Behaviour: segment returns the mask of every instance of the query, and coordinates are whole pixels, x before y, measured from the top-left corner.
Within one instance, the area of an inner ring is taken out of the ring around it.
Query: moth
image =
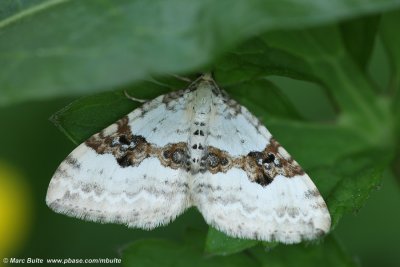
[[[59,166],[50,182],[46,198],[47,205],[56,212],[91,221],[106,223],[118,223],[147,230],[169,223],[191,206],[197,207],[207,223],[230,236],[249,239],[280,242],[289,244],[317,238],[330,230],[331,219],[327,206],[313,182],[300,166],[274,138],[263,124],[245,108],[229,97],[225,91],[220,89],[210,74],[204,74],[185,89],[162,95],[144,104],[113,124],[91,137],[75,149]]]

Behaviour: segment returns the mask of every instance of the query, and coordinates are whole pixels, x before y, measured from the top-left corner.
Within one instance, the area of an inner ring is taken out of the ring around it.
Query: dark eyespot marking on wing
[[[262,151],[254,151],[250,152],[247,156],[241,159],[241,163],[242,167],[248,174],[251,179],[252,180],[262,185],[266,185],[270,184],[277,175],[281,175],[289,178],[293,177],[297,175],[302,175],[305,173],[298,164],[291,157],[287,158],[280,154],[279,151],[280,145],[275,139],[271,138],[269,143],[266,148]]]

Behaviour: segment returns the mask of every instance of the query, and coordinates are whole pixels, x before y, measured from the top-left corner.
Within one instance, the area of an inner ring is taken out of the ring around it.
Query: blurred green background
[[[149,74],[169,72],[192,73],[206,69],[214,69],[218,80],[229,89],[239,102],[252,99],[240,96],[237,81],[266,77],[276,85],[276,89],[293,107],[303,120],[315,122],[330,122],[336,119],[337,111],[327,95],[324,85],[310,78],[300,78],[292,73],[287,75],[292,69],[271,69],[271,65],[261,67],[271,70],[266,72],[249,71],[249,62],[233,61],[238,64],[233,67],[231,56],[246,54],[242,49],[247,40],[269,29],[274,30],[311,27],[305,21],[296,26],[296,20],[289,14],[277,24],[265,22],[268,27],[260,29],[248,26],[238,31],[243,37],[226,45],[218,51],[209,52],[210,56],[191,56],[190,48],[177,61],[194,57],[193,63],[178,69],[173,66],[155,69],[143,62],[142,74],[122,73],[119,82],[110,81],[93,85],[93,89],[84,89],[92,80],[105,74],[89,69],[97,63],[90,55],[78,60],[87,60],[92,63],[84,66],[86,72],[82,74],[91,76],[86,80],[79,76],[76,80],[88,83],[81,88],[70,81],[77,70],[72,65],[62,66],[71,77],[37,82],[30,62],[14,67],[7,68],[14,59],[15,52],[11,47],[21,45],[10,32],[7,9],[14,4],[3,0],[0,4],[0,48],[4,48],[0,53],[0,94],[11,100],[9,104],[0,107],[0,257],[38,258],[122,258],[122,252],[134,240],[146,238],[164,238],[180,241],[191,228],[205,233],[208,227],[198,212],[192,209],[169,225],[150,232],[129,229],[119,225],[105,225],[83,221],[54,213],[45,204],[45,197],[48,184],[56,168],[75,146],[49,119],[55,113],[62,109],[77,98],[76,94],[89,95],[94,92],[127,88],[138,94],[157,96],[157,90],[149,93],[134,82],[144,78]],[[380,187],[374,189],[362,208],[344,215],[331,235],[337,239],[345,254],[362,266],[400,266],[400,193],[400,178],[392,171],[399,167],[394,159],[392,167],[386,166]],[[371,51],[365,72],[369,82],[382,91],[396,83],[395,67],[380,34],[373,34]],[[352,20],[361,21],[368,16],[359,11],[350,12],[335,16],[330,21],[316,20],[315,25],[329,25],[338,21],[344,25]],[[385,1],[386,7],[367,11],[375,14],[378,22],[392,2],[394,8],[400,6],[399,1]],[[168,32],[160,32],[164,39],[158,40],[167,47],[164,52],[174,58],[175,54],[169,51],[174,44],[168,42]],[[226,36],[218,36],[217,30],[203,37],[200,43],[212,43],[207,37],[216,42],[221,38],[230,39]],[[42,75],[60,74],[63,70],[52,73],[52,67],[59,68],[61,64],[37,61],[50,65],[42,70]],[[122,70],[114,67],[122,60],[114,57],[115,62],[110,63],[110,76]],[[256,108],[250,106],[257,116],[262,116],[268,128],[268,112],[257,112]],[[20,39],[27,50],[31,49],[29,33]],[[88,127],[87,132],[94,134],[93,128],[107,126],[106,120],[98,125]],[[376,32],[379,23],[364,27],[365,31]],[[42,44],[38,37],[32,36],[36,48]],[[95,40],[88,40],[85,46],[97,47]],[[368,41],[355,42],[361,51]],[[373,157],[380,158],[386,157],[384,149]],[[176,9],[180,10],[182,2],[172,1]],[[307,139],[307,135],[296,134],[296,140]],[[397,143],[390,143],[390,150],[398,150]],[[50,89],[41,91],[37,88],[46,84]],[[150,38],[143,27],[143,39]],[[131,105],[131,110],[138,105],[128,102],[126,109]],[[262,98],[267,105],[275,100]],[[282,261],[282,266],[291,266],[292,263]],[[394,30],[400,25],[398,20],[392,26]],[[107,1],[100,1],[108,7],[112,5]],[[370,7],[374,1],[367,1],[365,5]],[[181,89],[180,86],[171,85],[171,89]],[[32,23],[40,24],[40,20],[32,19]],[[160,59],[160,66],[169,57]],[[25,89],[32,82],[32,91]],[[100,7],[96,5],[99,13],[95,15],[101,17]],[[35,1],[23,4],[35,6]],[[219,21],[212,21],[210,25],[218,25]],[[99,113],[113,113],[110,109]],[[382,121],[382,128],[390,127]],[[296,151],[296,147],[289,147],[289,151]],[[248,71],[248,75],[236,74]],[[297,59],[287,65],[296,64]],[[16,11],[10,8],[10,15]],[[392,38],[399,39],[398,33]],[[43,41],[44,46],[48,45],[48,41]],[[226,10],[226,6],[221,5],[222,10]],[[393,122],[398,123],[397,116]],[[284,17],[285,11],[279,14]],[[154,8],[153,3],[148,9]],[[136,9],[144,8],[139,5]],[[270,58],[273,63],[275,58]]]

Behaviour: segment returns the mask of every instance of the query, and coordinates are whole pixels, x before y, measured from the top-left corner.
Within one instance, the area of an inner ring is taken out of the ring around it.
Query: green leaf
[[[224,267],[247,266],[251,267],[260,265],[253,258],[243,254],[238,254],[228,257],[216,256],[212,257],[204,255],[202,245],[204,242],[204,237],[199,233],[191,232],[187,234],[185,242],[179,243],[167,240],[152,240],[150,239],[138,241],[134,243],[124,250],[122,259],[123,265],[127,267],[131,266],[152,267],[166,266],[177,267],[184,267],[189,266],[198,267],[202,266],[213,267]]]
[[[220,60],[222,67],[217,69],[217,77],[222,77],[224,82],[228,84],[265,75],[275,74],[288,76],[293,78],[311,81],[321,84],[330,98],[333,106],[339,111],[338,121],[346,127],[358,132],[362,138],[375,145],[383,140],[389,143],[394,140],[390,129],[381,127],[382,123],[390,125],[389,105],[379,96],[377,96],[373,85],[348,52],[345,43],[343,43],[341,31],[337,25],[327,25],[327,26],[298,30],[270,32],[248,42],[237,51]],[[229,75],[229,71],[238,72],[240,66],[248,70],[237,76]],[[232,79],[226,77],[238,77]],[[233,68],[224,67],[227,65]]]
[[[243,239],[233,238],[228,236],[212,227],[210,227],[207,236],[205,247],[205,252],[214,255],[228,255],[236,253],[257,245],[260,241]]]
[[[37,6],[43,2],[47,1],[49,3],[47,4],[52,4],[56,3],[56,5],[58,1],[37,0],[22,0],[18,1],[10,0],[2,0],[4,1],[0,1],[0,20],[3,20],[14,15],[18,15],[18,13],[23,13],[23,11],[29,8],[33,9]]]
[[[268,114],[268,119],[292,119],[301,120],[302,118],[300,114],[293,105],[277,86],[265,79],[260,79],[256,80],[252,80],[239,83],[226,87],[226,91],[235,99],[240,99],[242,105],[246,106],[252,112],[256,114]],[[268,101],[271,99],[275,101]]]
[[[261,0],[246,1],[236,0],[208,1],[182,0],[158,0],[145,2],[138,0],[93,0],[79,1],[58,0],[18,1],[3,1],[0,6],[0,30],[1,36],[0,51],[0,105],[22,100],[96,92],[118,86],[125,85],[146,77],[151,73],[180,72],[188,72],[210,63],[217,56],[226,52],[234,46],[266,30],[315,25],[367,13],[384,11],[400,6],[398,0],[369,0],[359,1],[343,0],[319,2],[304,0],[267,1]]]
[[[374,125],[367,125],[376,131],[378,127],[378,123],[381,119],[381,112],[374,106],[375,98],[374,91],[372,87],[362,74],[360,70],[353,61],[349,58],[342,41],[339,29],[335,25],[327,26],[304,30],[292,31],[283,31],[268,33],[263,37],[267,45],[283,50],[302,59],[309,67],[313,75],[317,77],[329,91],[342,113],[352,117],[352,123],[356,120],[363,120],[361,127],[366,127],[364,117],[368,117],[368,122]]]
[[[391,85],[393,90],[399,90],[400,84],[400,38],[398,34],[394,25],[398,25],[400,22],[400,11],[396,9],[396,11],[384,14],[382,18],[380,29],[380,33],[386,47],[388,54],[388,59],[389,59],[393,69],[392,76],[393,81]]]
[[[344,44],[347,49],[348,53],[352,56],[353,60],[358,64],[361,69],[365,71],[373,50],[379,23],[380,17],[376,15],[372,15],[353,19],[341,23],[340,28]]]
[[[391,64],[392,69],[390,85],[389,86],[389,91],[393,96],[393,111],[395,115],[395,121],[397,124],[397,133],[400,134],[400,38],[398,33],[397,35],[396,27],[393,25],[399,25],[400,21],[400,12],[398,9],[397,11],[385,14],[382,18],[382,20],[380,28],[380,32],[386,48],[388,54],[388,58]]]
[[[317,169],[310,172],[314,177],[322,177],[325,179],[314,179],[324,195],[331,214],[332,220],[331,230],[334,230],[341,218],[347,213],[355,213],[362,208],[364,204],[373,192],[379,188],[383,172],[391,159],[391,155],[385,155],[385,151],[377,150],[372,150],[364,151],[347,156],[337,161],[332,167],[325,169]],[[376,159],[375,155],[382,155],[382,158]]]
[[[395,136],[397,137],[396,144],[396,149],[397,153],[393,162],[392,163],[392,168],[398,180],[400,181],[400,111],[400,38],[395,25],[399,25],[400,21],[400,11],[398,10],[393,12],[387,13],[382,17],[382,21],[380,27],[380,33],[387,50],[388,58],[391,64],[391,68],[392,72],[388,92],[390,93],[390,97],[393,99],[392,104],[392,109],[396,130]]]
[[[331,236],[326,238],[319,244],[302,244],[290,246],[279,246],[270,252],[266,252],[263,248],[259,247],[252,249],[251,253],[261,264],[261,266],[270,267],[300,267],[304,266],[309,267],[318,267],[322,266],[331,267],[354,267],[358,266],[343,250],[335,239]]]
[[[292,78],[313,81],[319,81],[313,74],[309,66],[299,57],[289,54],[284,51],[270,47],[266,43],[262,38],[257,37],[246,42],[236,49],[218,60],[214,65],[214,73],[216,78],[220,81],[221,85],[229,85],[244,81],[251,80],[268,75],[274,75],[287,76]]]

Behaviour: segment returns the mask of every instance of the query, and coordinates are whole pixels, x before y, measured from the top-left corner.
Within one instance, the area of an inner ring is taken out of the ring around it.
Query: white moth
[[[46,202],[54,211],[79,218],[98,222],[126,224],[130,227],[149,229],[169,223],[191,206],[196,206],[210,225],[231,236],[242,238],[293,243],[316,238],[328,232],[330,228],[331,219],[326,205],[318,190],[309,177],[274,138],[255,116],[220,89],[209,74],[204,74],[185,89],[160,96],[148,102],[78,146],[59,166],[49,185]]]

